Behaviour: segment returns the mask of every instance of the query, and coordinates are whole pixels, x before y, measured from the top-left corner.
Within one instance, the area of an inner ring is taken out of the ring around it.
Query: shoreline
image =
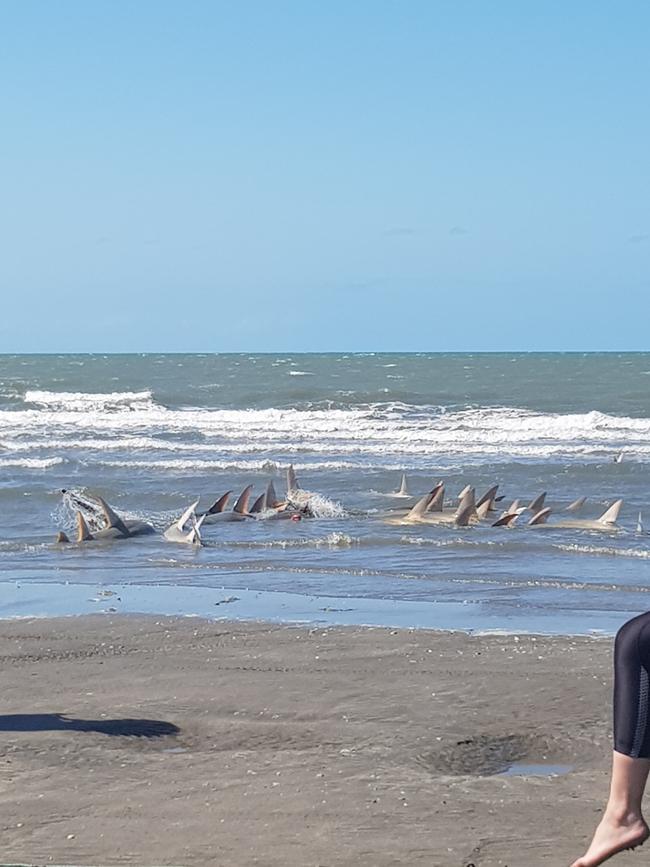
[[[606,797],[610,756],[611,641],[584,637],[489,635],[364,627],[301,626],[108,613],[70,618],[3,620],[0,625],[4,686],[0,699],[0,787],[3,860],[20,863],[176,865],[288,865],[292,867],[420,865],[540,867],[568,863],[582,852]],[[535,775],[520,775],[520,766],[542,765]]]
[[[559,636],[613,636],[623,623],[640,612],[637,608],[626,611],[579,610],[562,612],[532,608],[522,614],[515,607],[506,613],[492,610],[478,603],[468,604],[456,601],[417,601],[348,596],[318,596],[276,591],[207,587],[195,585],[45,582],[28,579],[19,581],[0,582],[0,620],[28,617],[49,618],[67,616],[83,616],[97,613],[139,615],[196,617],[218,622],[223,620],[327,627],[340,626],[430,630],[444,632],[462,632],[475,635],[485,634]]]

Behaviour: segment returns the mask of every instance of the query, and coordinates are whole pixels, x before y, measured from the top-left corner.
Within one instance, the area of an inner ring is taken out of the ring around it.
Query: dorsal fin
[[[61,531],[60,530],[57,534],[55,541],[57,543],[69,543],[70,541],[69,537],[67,536],[65,532]]]
[[[233,490],[229,490],[216,500],[214,504],[208,509],[207,514],[217,514],[223,512],[226,508],[229,497]]]
[[[93,538],[86,521],[81,511],[77,511],[76,515],[77,529],[77,541],[78,543],[90,540]]]
[[[534,515],[543,510],[546,497],[546,492],[543,493],[534,498],[528,506],[528,510],[532,511]]]
[[[547,507],[542,509],[535,513],[533,517],[528,521],[528,526],[532,526],[544,524],[546,523],[548,518],[552,511],[550,507]]]
[[[491,487],[480,497],[476,503],[477,510],[487,501],[490,507],[495,497],[499,487],[499,485],[497,484]]]
[[[277,498],[276,492],[274,486],[273,481],[270,481],[267,487],[266,495],[267,499],[267,506],[271,508],[276,508],[280,506],[281,502]]]
[[[474,516],[476,514],[475,491],[473,487],[470,487],[461,499],[455,514],[456,518],[467,508],[472,508]]]
[[[468,484],[460,491],[457,497],[458,500],[462,500],[468,493],[471,489],[471,485]]]
[[[520,499],[515,499],[505,512],[505,514],[511,514],[516,512],[520,507],[521,503]]]
[[[233,512],[241,514],[248,514],[248,506],[251,494],[253,489],[253,485],[249,485],[242,491],[233,508]]]
[[[637,533],[642,534],[644,533],[644,529],[642,517],[642,513],[640,512],[639,511],[638,516],[636,531]]]
[[[433,490],[435,492],[431,498],[427,507],[427,512],[442,512],[443,510],[445,487],[441,481]]]
[[[518,518],[520,513],[517,511],[508,512],[501,516],[497,521],[492,524],[493,527],[512,527]]]
[[[183,531],[186,523],[188,522],[192,515],[194,515],[200,499],[198,499],[190,505],[181,516],[176,523],[178,530]]]
[[[407,518],[414,518],[423,516],[427,510],[428,505],[435,492],[435,488],[426,494],[418,500],[405,517]]]
[[[101,497],[97,497],[97,502],[100,504],[104,517],[107,522],[107,527],[117,529],[125,536],[129,536],[130,534],[128,529],[122,520],[113,510]]]
[[[295,490],[299,490],[300,488],[293,465],[291,464],[287,469],[287,492],[288,494]]]
[[[250,514],[260,513],[266,511],[267,507],[267,495],[266,491],[257,498],[253,504],[250,509]]]
[[[619,499],[612,504],[598,519],[598,523],[610,525],[616,524],[623,504],[623,500]]]
[[[582,496],[575,500],[570,505],[566,507],[565,511],[574,513],[578,511],[582,508],[586,501],[586,496]]]
[[[476,507],[476,512],[479,519],[482,520],[488,517],[489,511],[490,513],[491,500],[488,499]]]
[[[408,496],[408,491],[406,475],[407,474],[403,473],[401,479],[400,489],[399,487],[398,495],[404,496]]]

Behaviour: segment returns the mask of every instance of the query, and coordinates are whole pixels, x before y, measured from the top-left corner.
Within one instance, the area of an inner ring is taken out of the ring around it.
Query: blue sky
[[[602,350],[647,349],[650,284],[650,54],[647,49],[650,7],[646,2],[410,0],[295,0],[151,2],[5,0],[0,6],[0,191],[0,294],[0,351]]]

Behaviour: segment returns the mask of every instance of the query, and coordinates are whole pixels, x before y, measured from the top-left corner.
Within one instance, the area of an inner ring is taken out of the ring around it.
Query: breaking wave
[[[42,469],[46,469],[64,463],[64,459],[60,457],[55,457],[51,458],[26,458],[22,459],[6,458],[0,458],[0,468],[6,468]]]
[[[65,410],[75,412],[100,412],[105,411],[112,412],[126,410],[140,410],[155,406],[150,391],[101,393],[63,392],[28,390],[24,396],[24,403],[54,410]]]

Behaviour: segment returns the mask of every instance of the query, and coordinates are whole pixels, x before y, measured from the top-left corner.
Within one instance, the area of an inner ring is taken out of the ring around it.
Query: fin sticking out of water
[[[266,491],[257,498],[253,504],[250,509],[250,514],[254,514],[259,513],[266,511],[267,507],[267,493]]]
[[[408,490],[407,483],[406,474],[402,474],[400,487],[397,493],[398,496],[403,496],[405,497],[410,495]]]
[[[640,511],[638,514],[638,518],[636,528],[636,533],[640,534],[644,534],[644,528],[642,518],[642,514]]]
[[[100,504],[104,517],[107,522],[107,527],[116,529],[125,536],[129,536],[130,534],[128,529],[122,520],[113,510],[101,497],[97,497],[97,502]]]
[[[458,517],[467,507],[471,507],[475,516],[476,514],[475,489],[470,486],[461,499],[454,517]]]
[[[486,500],[476,507],[476,513],[480,521],[487,518],[490,511],[491,504],[491,500]]]
[[[242,491],[233,508],[233,511],[240,514],[248,514],[248,506],[251,494],[253,489],[253,485],[249,485]]]
[[[533,516],[528,522],[527,526],[534,526],[541,525],[546,523],[551,512],[552,511],[550,507],[546,507],[536,512]]]
[[[199,502],[199,498],[193,503],[191,504],[181,516],[176,523],[176,525],[179,531],[183,531],[186,524],[195,513],[196,508]]]
[[[509,514],[516,513],[520,509],[521,503],[520,499],[515,499],[505,512],[504,514]]]
[[[421,517],[426,513],[428,505],[435,493],[435,488],[426,494],[418,500],[405,517],[407,520]]]
[[[546,497],[546,492],[544,492],[535,498],[531,502],[527,508],[535,515],[544,509],[544,505]]]
[[[228,500],[233,490],[229,490],[216,500],[214,504],[208,509],[207,514],[215,514],[220,513],[224,511],[227,505]]]
[[[619,499],[612,504],[598,519],[598,523],[609,525],[613,525],[617,522],[623,502],[623,500]]]
[[[469,492],[471,489],[471,485],[468,484],[460,491],[457,497],[458,500],[462,500]]]
[[[300,489],[300,486],[297,480],[296,474],[292,463],[287,469],[287,494]]]
[[[454,518],[454,525],[458,527],[468,527],[472,519],[476,517],[477,513],[473,489],[470,489],[470,491],[463,499],[463,503],[459,508]]]
[[[198,520],[195,519],[192,529],[189,531],[187,539],[190,544],[201,545],[202,541],[200,530],[202,524],[205,519],[206,515],[202,515]]]
[[[433,490],[435,492],[431,498],[427,507],[427,512],[443,512],[445,489],[443,482],[439,482]]]
[[[492,524],[493,527],[513,527],[517,520],[520,514],[520,511],[510,511],[500,517],[497,521]]]
[[[494,500],[499,486],[498,484],[491,487],[477,500],[476,504],[477,510],[487,501],[489,509],[492,508],[492,503]]]
[[[273,481],[270,481],[267,487],[266,495],[267,499],[267,506],[270,508],[277,508],[284,504],[282,502],[278,501],[276,492],[274,486]]]
[[[573,513],[578,512],[584,505],[586,501],[586,496],[582,496],[575,500],[570,505],[566,507],[565,511]]]
[[[621,451],[616,455],[615,455],[613,459],[615,463],[622,463],[623,461],[624,453],[625,452]]]
[[[77,529],[77,538],[76,540],[78,543],[90,540],[93,538],[86,521],[81,511],[77,511],[76,515]]]
[[[59,531],[55,539],[55,543],[59,544],[68,543],[71,541],[64,531]]]

